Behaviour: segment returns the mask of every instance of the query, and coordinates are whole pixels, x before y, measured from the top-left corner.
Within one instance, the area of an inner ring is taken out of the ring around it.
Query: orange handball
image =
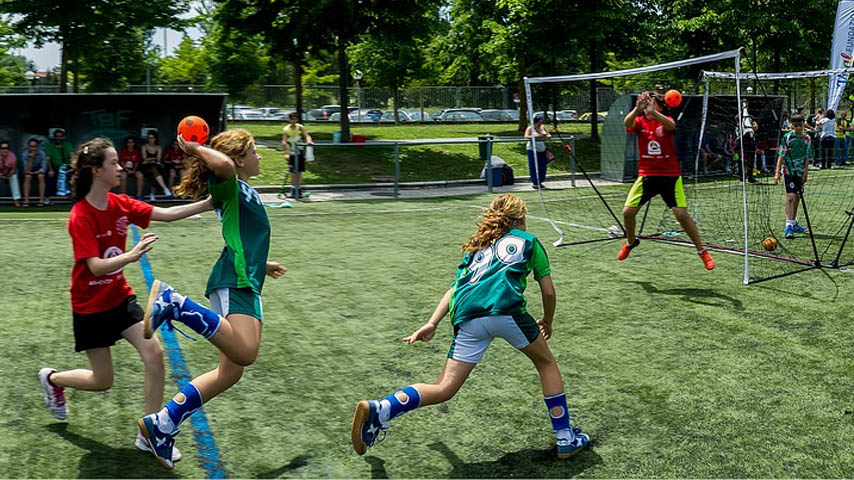
[[[210,131],[209,127],[205,120],[198,116],[187,116],[180,121],[177,130],[177,134],[182,137],[185,141],[192,142],[196,142],[203,145],[206,143],[209,137]]]
[[[766,251],[773,251],[777,249],[778,243],[777,239],[773,237],[769,237],[763,240],[763,247],[764,247]]]
[[[677,107],[681,104],[682,100],[682,94],[678,90],[672,89],[667,91],[665,95],[665,102],[669,107],[673,108]]]

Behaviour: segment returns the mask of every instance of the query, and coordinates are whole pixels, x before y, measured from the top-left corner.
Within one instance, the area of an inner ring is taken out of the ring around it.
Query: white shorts
[[[529,313],[514,316],[508,315],[503,315],[480,317],[464,322],[455,327],[455,333],[448,357],[458,361],[475,364],[480,362],[485,352],[495,337],[501,337],[517,349],[523,349],[536,340],[539,334],[539,327]]]

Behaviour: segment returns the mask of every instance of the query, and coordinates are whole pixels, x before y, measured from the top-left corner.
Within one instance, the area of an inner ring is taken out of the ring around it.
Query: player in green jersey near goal
[[[779,183],[782,172],[786,191],[786,221],[784,232],[785,238],[792,238],[795,233],[803,233],[807,230],[797,222],[796,217],[799,204],[799,197],[803,192],[803,187],[807,180],[810,162],[811,137],[804,132],[804,117],[798,113],[792,116],[790,123],[792,130],[786,133],[781,141],[775,175],[775,184]]]
[[[556,300],[549,261],[542,245],[535,236],[525,231],[527,209],[523,201],[513,195],[505,194],[495,198],[485,212],[477,230],[463,246],[464,257],[458,268],[456,281],[443,297],[428,322],[403,341],[408,344],[432,339],[436,328],[446,314],[450,313],[454,329],[454,338],[446,361],[437,381],[431,384],[421,383],[408,386],[378,400],[361,401],[357,404],[351,429],[351,441],[359,456],[376,443],[381,432],[387,429],[389,420],[416,408],[441,403],[453,397],[479,362],[495,336],[503,338],[530,358],[538,371],[548,411],[556,437],[558,459],[572,457],[589,444],[589,436],[571,425],[563,383],[558,366],[546,342],[551,336]],[[544,311],[542,319],[536,322],[527,311],[524,291],[531,271],[540,286]]]

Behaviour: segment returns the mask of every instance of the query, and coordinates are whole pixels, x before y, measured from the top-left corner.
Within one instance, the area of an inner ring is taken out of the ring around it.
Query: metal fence
[[[449,108],[518,109],[518,95],[516,89],[503,86],[418,86],[402,88],[398,91],[400,108],[422,110],[430,113]],[[292,110],[296,103],[296,89],[294,85],[264,85],[249,88],[241,94],[229,97],[229,104],[243,104],[254,107],[277,107]],[[579,114],[590,110],[589,91],[582,89],[578,91],[563,90],[553,95],[544,93],[535,95],[535,110],[576,110]],[[354,86],[347,89],[348,104],[355,107],[385,110],[393,108],[395,89],[380,87],[362,87]],[[304,85],[303,90],[303,108],[308,110],[341,103],[339,87],[333,85]],[[131,85],[119,91],[132,93],[143,92],[183,92],[224,93],[224,88],[202,85]],[[49,93],[59,93],[59,85],[36,85],[0,87],[0,93],[32,94]],[[597,89],[599,111],[606,110],[619,95],[612,87],[601,87]]]

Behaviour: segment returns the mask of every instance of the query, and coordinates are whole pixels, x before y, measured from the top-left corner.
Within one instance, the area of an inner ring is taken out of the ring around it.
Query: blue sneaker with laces
[[[793,228],[793,232],[796,233],[804,233],[806,232],[806,228],[800,225],[799,223],[795,223]]]
[[[791,225],[786,225],[786,226],[784,230],[784,237],[788,239],[793,237],[795,232],[794,227]]]
[[[159,328],[165,323],[171,328],[171,321],[177,319],[178,311],[178,307],[173,299],[174,289],[168,284],[159,280],[155,280],[152,286],[143,320],[144,328],[144,337],[149,340]]]
[[[569,459],[576,455],[590,443],[590,437],[586,434],[582,432],[580,428],[573,428],[571,437],[568,430],[561,430],[558,435],[557,444],[557,459]]]
[[[173,469],[173,457],[174,437],[178,432],[177,430],[171,434],[164,433],[158,427],[158,415],[155,413],[144,416],[138,420],[138,426],[143,437],[147,440],[149,449],[159,462],[168,469]]]
[[[379,418],[379,413],[380,405],[378,401],[360,401],[356,407],[353,420],[351,427],[351,440],[355,450],[358,455],[364,455],[368,448],[382,441],[385,436],[385,432],[389,427],[381,422]],[[382,438],[378,438],[381,432],[383,434]]]

